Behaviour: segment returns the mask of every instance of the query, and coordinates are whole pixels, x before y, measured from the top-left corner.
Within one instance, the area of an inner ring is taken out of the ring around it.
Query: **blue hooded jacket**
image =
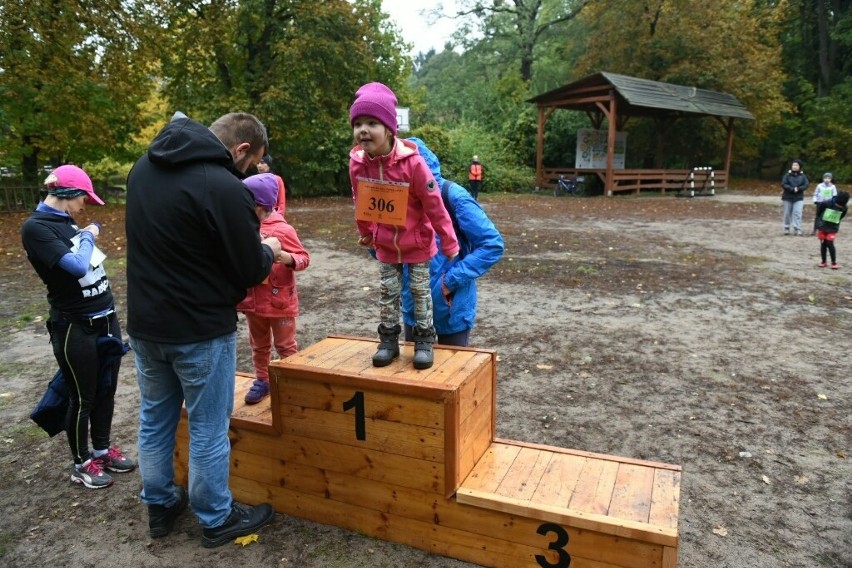
[[[502,236],[477,202],[466,189],[451,181],[448,188],[449,212],[461,234],[457,235],[461,249],[458,257],[452,262],[439,252],[430,262],[430,284],[432,293],[434,326],[439,335],[447,335],[473,329],[477,306],[477,295],[476,280],[491,268],[503,256],[504,244]],[[437,156],[419,138],[408,138],[416,145],[439,186],[443,189],[444,181]],[[413,303],[406,270],[402,296],[403,316],[405,324],[415,327]],[[448,304],[441,291],[442,280],[451,292],[451,305]],[[439,237],[436,237],[439,251],[441,250]]]

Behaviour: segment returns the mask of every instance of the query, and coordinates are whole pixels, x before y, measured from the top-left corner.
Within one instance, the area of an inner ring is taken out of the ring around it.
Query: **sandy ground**
[[[693,568],[852,567],[852,382],[848,351],[852,330],[852,223],[838,238],[841,270],[817,269],[818,242],[814,239],[781,236],[779,198],[742,192],[692,199],[653,196],[581,199],[484,194],[484,206],[506,237],[506,257],[481,282],[479,319],[471,343],[498,351],[498,436],[505,438],[682,465],[679,566]],[[119,475],[113,488],[94,492],[68,482],[69,454],[64,435],[48,439],[27,417],[55,367],[42,320],[46,313],[43,291],[15,241],[22,216],[4,216],[0,253],[3,300],[0,310],[0,498],[4,519],[0,533],[0,564],[11,566],[198,566],[363,567],[386,566],[455,567],[469,564],[279,514],[255,544],[206,550],[199,545],[200,529],[191,514],[184,515],[170,537],[151,541],[137,473]],[[312,255],[312,266],[298,277],[303,312],[299,320],[299,341],[305,347],[332,333],[372,336],[376,323],[377,269],[354,244],[350,202],[341,199],[291,202],[287,213]],[[135,457],[138,397],[131,357],[124,359],[114,424],[114,440]],[[88,212],[106,219],[108,269],[121,306],[124,302],[122,210]],[[243,333],[239,368],[250,371],[248,344]]]

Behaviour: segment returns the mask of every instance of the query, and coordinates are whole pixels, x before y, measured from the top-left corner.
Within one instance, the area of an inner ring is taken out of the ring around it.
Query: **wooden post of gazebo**
[[[546,120],[545,111],[545,107],[539,106],[538,109],[538,122],[537,143],[536,166],[536,190],[538,190],[544,186],[543,173],[543,145],[544,129]]]
[[[608,197],[612,195],[614,186],[614,154],[617,131],[617,103],[615,89],[610,89],[609,94],[609,110],[607,114],[608,126],[607,155],[605,180],[605,193]]]
[[[730,168],[732,157],[732,149],[734,132],[733,121],[733,117],[729,117],[726,125],[727,131],[727,143],[725,155],[724,169],[725,171],[725,181],[726,185],[729,185],[730,176]]]

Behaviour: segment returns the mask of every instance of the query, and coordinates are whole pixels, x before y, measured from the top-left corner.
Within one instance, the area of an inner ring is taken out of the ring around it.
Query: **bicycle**
[[[554,196],[561,196],[570,194],[579,197],[585,195],[585,189],[584,180],[582,176],[573,177],[560,175],[556,185],[554,188]]]

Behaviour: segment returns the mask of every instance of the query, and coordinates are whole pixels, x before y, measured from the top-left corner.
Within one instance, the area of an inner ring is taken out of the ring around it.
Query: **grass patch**
[[[8,545],[14,541],[13,536],[8,534],[0,534],[0,558],[6,554]]]
[[[40,427],[34,423],[30,422],[28,423],[12,425],[8,430],[3,430],[0,434],[7,442],[14,445],[29,444],[49,437],[47,433]]]
[[[598,273],[600,271],[596,267],[590,266],[578,266],[575,270],[580,273],[586,275],[593,275]]]
[[[21,329],[35,322],[47,320],[48,316],[46,309],[46,302],[40,301],[35,303],[18,307],[17,312],[13,315],[0,318],[0,328],[12,328]]]

